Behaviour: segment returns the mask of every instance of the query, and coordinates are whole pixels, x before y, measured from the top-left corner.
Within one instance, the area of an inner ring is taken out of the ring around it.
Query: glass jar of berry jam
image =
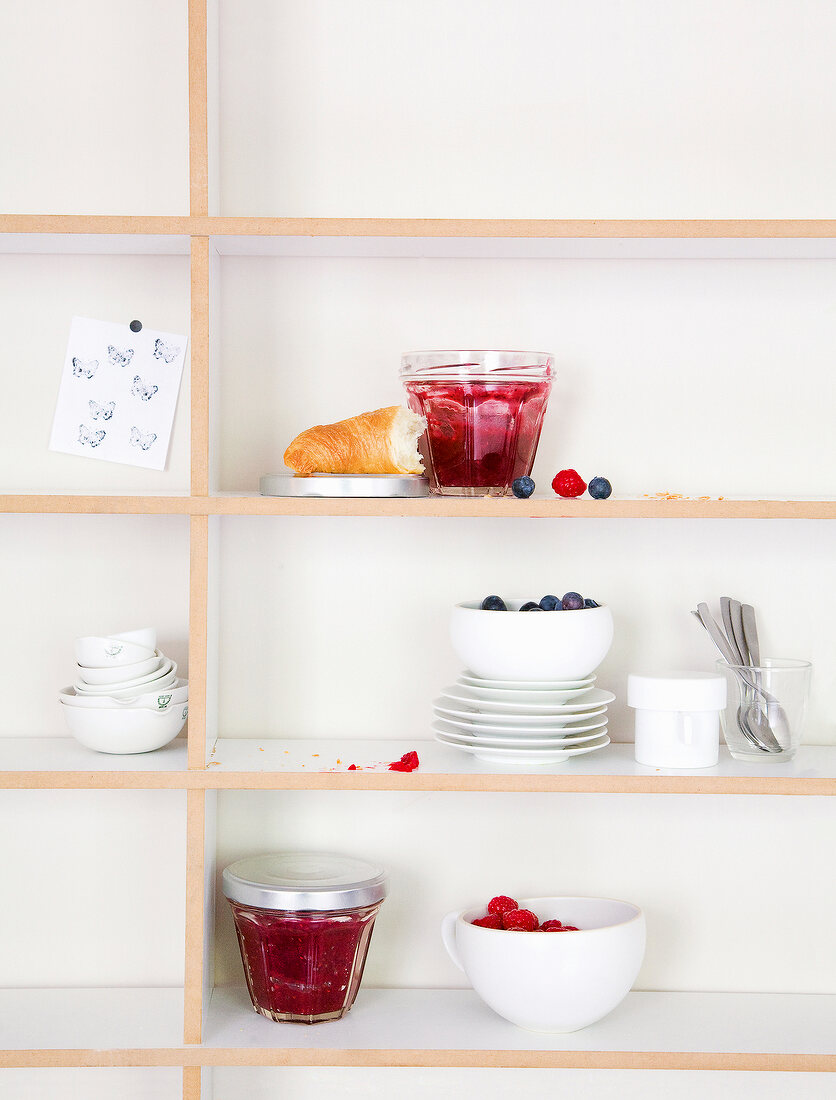
[[[427,429],[419,444],[432,492],[443,495],[475,496],[508,494],[514,480],[531,474],[553,378],[553,360],[549,354],[511,351],[444,351],[404,354],[400,374],[411,410],[427,418]]]
[[[230,865],[223,871],[223,891],[231,905],[249,992],[255,1011],[273,1020],[309,1023],[339,1019],[351,1008],[359,988],[375,918],[387,891],[387,875],[379,866],[357,859],[336,855],[312,853],[282,853],[245,858]]]

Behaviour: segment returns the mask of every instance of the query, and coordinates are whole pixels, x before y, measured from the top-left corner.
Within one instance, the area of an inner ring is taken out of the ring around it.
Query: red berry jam
[[[359,989],[376,915],[387,893],[387,875],[379,866],[351,857],[318,853],[279,853],[243,858],[223,869],[223,890],[231,906],[248,989],[255,1011],[273,1020],[309,1023],[339,1019],[352,1007]]]
[[[423,353],[405,357],[401,374],[410,408],[427,419],[427,429],[419,444],[432,491],[444,495],[505,495],[515,480],[531,473],[551,387],[551,357],[532,353],[466,352],[458,353]]]
[[[274,1020],[310,1023],[339,1019],[351,1008],[359,988],[372,931],[379,904],[335,912],[287,912],[252,907],[231,902],[246,979],[253,1006],[259,1013]]]

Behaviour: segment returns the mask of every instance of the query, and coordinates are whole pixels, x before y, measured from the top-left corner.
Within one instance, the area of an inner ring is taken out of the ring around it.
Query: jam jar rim
[[[228,900],[257,908],[290,911],[327,912],[378,904],[388,895],[388,875],[380,866],[357,858],[331,853],[309,852],[283,852],[244,857],[228,865],[222,873],[222,890]],[[272,865],[274,877],[281,868],[283,861],[289,862],[307,860],[345,864],[358,872],[353,878],[330,881],[326,877],[317,882],[303,881],[287,885],[270,880],[270,873],[259,875],[258,868]]]
[[[551,381],[554,376],[554,356],[550,353],[538,351],[506,350],[493,349],[473,350],[430,350],[410,352],[402,355],[399,376],[403,382],[432,381],[448,382],[459,381],[486,381],[494,383],[528,381]],[[516,357],[521,361],[517,364],[499,365],[490,365],[491,358]],[[417,365],[416,360],[428,360],[427,364]]]

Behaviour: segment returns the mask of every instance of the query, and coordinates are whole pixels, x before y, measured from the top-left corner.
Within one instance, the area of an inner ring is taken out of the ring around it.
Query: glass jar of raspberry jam
[[[443,351],[411,353],[403,356],[400,376],[406,390],[409,408],[427,419],[427,429],[419,444],[432,493],[444,495],[475,496],[508,494],[514,480],[531,473],[552,383],[553,361],[549,354],[511,351]]]
[[[359,987],[375,919],[387,891],[387,877],[382,868],[362,860],[336,855],[312,853],[282,853],[245,858],[230,865],[223,871],[223,891],[231,905],[249,993],[256,1012],[276,1021],[313,1023],[341,1018],[352,1007]]]

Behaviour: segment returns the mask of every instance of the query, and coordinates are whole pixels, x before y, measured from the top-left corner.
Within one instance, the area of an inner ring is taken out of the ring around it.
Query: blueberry
[[[535,484],[532,478],[528,476],[522,476],[515,479],[512,484],[512,491],[514,496],[523,499],[531,497],[535,489]]]
[[[542,610],[537,603],[532,602],[534,601],[529,601],[522,605],[519,610],[523,612],[538,611]]]
[[[586,598],[584,601],[584,608],[593,608],[601,606],[594,599]]]
[[[612,486],[608,479],[598,476],[592,479],[588,485],[588,490],[590,497],[597,499],[606,499],[612,494]]]
[[[571,610],[582,609],[584,606],[584,599],[578,592],[567,592],[562,599],[562,606],[563,610]]]
[[[545,595],[539,602],[540,608],[545,611],[551,611],[563,608],[561,599],[553,595]]]
[[[499,611],[506,611],[507,607],[503,599],[496,595],[490,595],[483,600],[480,606],[480,610]]]

